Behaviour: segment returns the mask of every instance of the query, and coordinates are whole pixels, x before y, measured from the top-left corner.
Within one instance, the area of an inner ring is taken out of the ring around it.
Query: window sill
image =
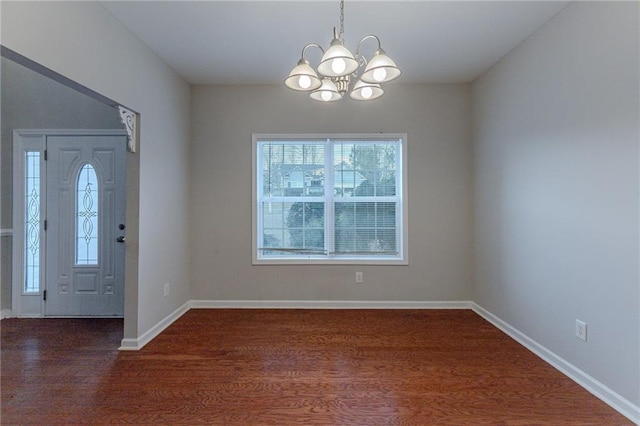
[[[374,258],[368,259],[359,259],[349,258],[331,259],[309,258],[305,259],[295,258],[281,258],[275,259],[271,258],[267,259],[254,258],[251,265],[361,265],[384,266],[408,266],[409,264],[408,259],[397,259],[399,258],[389,259]]]

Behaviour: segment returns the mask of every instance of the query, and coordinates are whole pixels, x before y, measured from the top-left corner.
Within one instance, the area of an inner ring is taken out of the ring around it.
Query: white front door
[[[46,221],[45,278],[43,299],[45,316],[123,316],[124,310],[125,209],[126,191],[126,136],[100,135],[46,135],[47,160],[46,165]]]

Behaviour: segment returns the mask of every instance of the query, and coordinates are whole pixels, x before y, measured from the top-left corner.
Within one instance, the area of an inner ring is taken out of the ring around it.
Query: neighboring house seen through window
[[[254,263],[406,263],[406,215],[405,206],[406,182],[404,166],[406,135],[376,135],[328,136],[254,135]]]

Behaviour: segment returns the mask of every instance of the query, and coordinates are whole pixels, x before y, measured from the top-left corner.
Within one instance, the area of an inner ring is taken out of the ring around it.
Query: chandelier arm
[[[357,46],[356,55],[360,55],[360,49],[363,42],[368,39],[373,38],[377,41],[377,46],[378,44],[377,50],[381,50],[381,42],[378,36],[377,36],[373,34],[368,34],[360,39]]]
[[[309,48],[311,47],[315,47],[319,48],[322,52],[324,55],[325,51],[322,46],[317,43],[309,43],[302,49],[301,58],[304,58],[305,51]]]

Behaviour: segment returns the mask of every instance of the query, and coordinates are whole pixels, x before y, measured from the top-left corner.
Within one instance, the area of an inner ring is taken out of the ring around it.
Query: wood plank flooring
[[[146,424],[161,425],[400,425],[626,425],[632,423],[469,310],[191,310],[139,352],[117,352],[122,334],[122,320],[36,319],[10,319],[1,321],[1,424],[6,425]]]

